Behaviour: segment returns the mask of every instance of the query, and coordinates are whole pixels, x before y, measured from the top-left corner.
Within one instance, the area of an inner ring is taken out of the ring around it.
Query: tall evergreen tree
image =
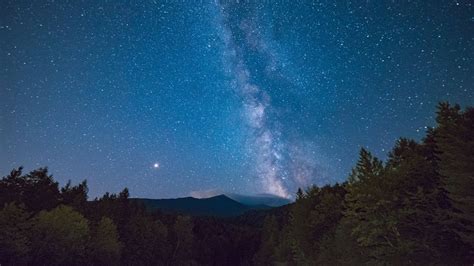
[[[390,260],[394,263],[397,263],[399,251],[408,248],[403,246],[400,240],[400,234],[398,226],[398,218],[393,214],[394,206],[389,192],[391,184],[384,178],[385,170],[382,162],[365,149],[361,149],[360,156],[356,166],[349,177],[347,187],[345,216],[352,225],[352,234],[360,246],[366,249],[367,253],[373,261],[386,261]]]
[[[452,106],[448,103],[441,103],[438,105],[437,120],[438,126],[434,134],[440,160],[440,171],[443,177],[443,183],[454,208],[452,215],[458,220],[455,224],[455,230],[459,237],[469,246],[471,251],[470,258],[474,260],[474,157],[474,108],[467,108],[463,113],[459,105]]]

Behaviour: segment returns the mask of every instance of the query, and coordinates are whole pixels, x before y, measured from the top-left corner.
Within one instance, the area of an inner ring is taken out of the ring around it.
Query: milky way
[[[282,136],[284,128],[278,115],[279,111],[272,103],[271,90],[269,83],[262,85],[258,84],[258,80],[285,76],[279,69],[278,55],[271,50],[269,42],[264,32],[265,26],[259,19],[257,9],[247,2],[241,4],[230,1],[225,1],[219,5],[219,26],[221,30],[221,35],[225,45],[224,54],[224,60],[229,74],[232,78],[232,87],[240,95],[242,102],[242,113],[250,131],[248,146],[250,152],[254,157],[253,164],[260,185],[264,192],[284,197],[291,197],[294,187],[290,189],[287,187],[295,184],[301,187],[307,187],[311,178],[314,177],[314,164],[311,157],[301,154],[296,146],[288,142],[289,136]],[[243,8],[245,12],[238,11]],[[258,61],[256,66],[253,61]]]
[[[49,1],[3,0],[0,11],[0,175],[6,175],[15,167],[23,165],[26,171],[46,165],[62,185],[70,179],[74,184],[87,178],[91,197],[128,188],[132,196],[154,198],[192,196],[202,197],[224,192],[248,194],[267,193],[293,198],[297,188],[345,181],[362,146],[383,160],[399,136],[420,140],[428,127],[435,124],[434,112],[437,101],[448,101],[466,106],[474,104],[473,83],[474,26],[472,1],[323,1],[311,0],[239,1],[235,0],[183,1],[156,0],[148,1]]]

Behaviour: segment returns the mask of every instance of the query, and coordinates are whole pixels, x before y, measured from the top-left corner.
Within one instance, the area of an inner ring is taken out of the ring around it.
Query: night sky
[[[433,125],[436,102],[448,100],[465,106],[473,104],[474,9],[471,1],[336,1],[242,1],[37,1],[1,0],[0,5],[0,175],[7,175],[12,168],[23,165],[27,171],[46,165],[62,185],[70,178],[74,184],[87,178],[92,198],[107,191],[116,192],[128,186],[132,196],[155,198],[210,195],[225,192],[248,194],[268,193],[291,198],[298,187],[344,181],[357,159],[360,147],[366,147],[383,160],[399,136],[421,139],[428,127]]]

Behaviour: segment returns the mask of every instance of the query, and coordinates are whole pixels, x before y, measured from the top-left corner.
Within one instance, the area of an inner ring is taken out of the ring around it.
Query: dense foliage
[[[257,227],[229,219],[225,220],[209,217],[191,217],[180,215],[166,215],[158,212],[150,213],[142,206],[129,199],[129,194],[127,188],[117,195],[106,193],[103,197],[87,201],[87,185],[85,181],[74,187],[69,183],[61,189],[45,168],[36,170],[24,176],[20,167],[14,170],[0,181],[0,202],[3,207],[0,211],[0,265],[194,265],[249,265],[260,243],[260,233]]]
[[[407,139],[400,139],[390,153],[387,161],[383,162],[364,149],[360,150],[360,157],[347,182],[330,186],[309,188],[305,191],[299,190],[294,204],[267,211],[253,211],[235,218],[193,217],[148,212],[130,199],[127,188],[118,194],[107,194],[88,202],[86,181],[74,186],[69,183],[61,189],[44,167],[24,175],[21,168],[15,169],[0,181],[0,265],[283,265],[435,264],[456,265],[471,265],[474,260],[474,108],[464,110],[442,102],[438,107],[436,127],[428,130],[426,137],[420,143]]]
[[[441,103],[438,107],[436,127],[428,130],[426,137],[419,143],[412,140],[402,138],[396,144],[385,163],[375,157],[365,149],[361,149],[359,159],[347,181],[341,185],[309,188],[306,192],[299,190],[296,201],[291,208],[289,218],[281,223],[276,223],[274,217],[266,218],[264,227],[261,246],[254,261],[261,265],[283,264],[288,265],[349,265],[372,264],[407,265],[414,264],[471,265],[474,261],[474,108],[467,108],[464,112],[457,106]]]

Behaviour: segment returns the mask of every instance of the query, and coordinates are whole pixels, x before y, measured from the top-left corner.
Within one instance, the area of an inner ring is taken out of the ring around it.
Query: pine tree
[[[391,195],[391,201],[394,208],[391,213],[397,220],[397,227],[400,234],[399,243],[401,248],[399,256],[407,263],[422,263],[427,261],[438,262],[443,259],[442,252],[446,236],[445,232],[446,208],[446,197],[441,187],[440,178],[436,165],[433,160],[432,148],[424,144],[419,144],[412,140],[400,139],[390,153],[387,164],[385,180],[391,184],[387,194]]]
[[[398,228],[397,219],[392,213],[394,207],[390,199],[389,190],[390,185],[384,178],[384,167],[381,161],[364,149],[361,149],[359,159],[349,178],[347,187],[345,216],[352,225],[352,234],[360,246],[366,249],[371,258],[376,261],[384,261],[391,260],[396,262],[397,258],[398,250],[402,248],[400,244],[400,233]]]
[[[455,210],[451,213],[458,221],[454,224],[457,235],[461,238],[463,242],[470,246],[471,254],[470,253],[471,260],[474,259],[474,157],[474,108],[469,108],[462,112],[459,105],[451,106],[447,102],[438,104],[437,119],[438,126],[434,134],[440,160],[440,172],[443,177],[443,183],[453,206]]]

